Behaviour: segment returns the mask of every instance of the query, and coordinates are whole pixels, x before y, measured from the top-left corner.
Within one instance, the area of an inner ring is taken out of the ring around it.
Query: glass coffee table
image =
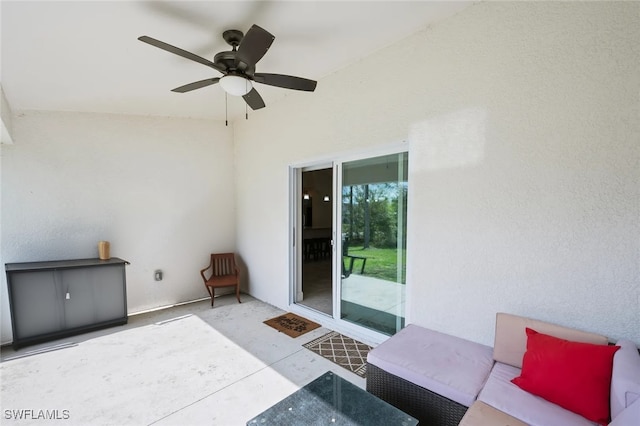
[[[406,426],[414,426],[418,424],[418,420],[337,375],[331,372],[327,372],[310,383],[247,422],[247,426],[266,425],[284,426],[289,425],[346,425],[387,426],[391,425]]]

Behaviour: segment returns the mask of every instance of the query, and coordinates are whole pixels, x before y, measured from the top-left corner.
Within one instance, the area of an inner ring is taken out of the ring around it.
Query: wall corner
[[[0,141],[1,144],[13,144],[13,131],[12,118],[13,114],[10,106],[0,83],[0,118],[1,116],[0,125],[1,128]]]

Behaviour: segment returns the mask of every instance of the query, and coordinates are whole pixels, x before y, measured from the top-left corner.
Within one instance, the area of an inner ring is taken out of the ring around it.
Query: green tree
[[[379,183],[377,184],[368,184],[345,187],[343,191],[343,225],[345,233],[349,240],[351,246],[361,245],[366,249],[371,245],[381,248],[385,247],[392,248],[397,245],[397,229],[398,195],[406,197],[406,185],[403,190],[398,191],[398,185],[394,183]]]

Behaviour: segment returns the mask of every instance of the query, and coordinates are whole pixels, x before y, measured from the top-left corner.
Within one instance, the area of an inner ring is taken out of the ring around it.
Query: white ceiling
[[[147,35],[212,60],[215,53],[231,49],[220,36],[225,29],[239,29],[245,33],[254,22],[274,34],[275,40],[271,48],[257,66],[257,72],[288,74],[318,80],[320,86],[324,77],[467,7],[473,1],[376,1],[372,2],[356,1],[193,1],[103,1],[1,1],[1,63],[0,83],[13,110],[48,110],[94,112],[225,119],[224,93],[218,84],[183,94],[170,92],[174,88],[194,81],[221,76],[215,70],[138,41],[138,36]],[[268,107],[293,91],[255,84]],[[245,115],[244,100],[229,96],[229,118]],[[379,69],[381,73],[394,71],[388,67]],[[312,92],[300,96],[313,96]]]

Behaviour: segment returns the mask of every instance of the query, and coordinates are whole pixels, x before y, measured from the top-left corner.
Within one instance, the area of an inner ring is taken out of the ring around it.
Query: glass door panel
[[[407,176],[408,152],[342,163],[341,205],[342,265],[340,296],[340,318],[359,325],[391,336],[404,327],[406,268],[406,214],[408,181]]]

